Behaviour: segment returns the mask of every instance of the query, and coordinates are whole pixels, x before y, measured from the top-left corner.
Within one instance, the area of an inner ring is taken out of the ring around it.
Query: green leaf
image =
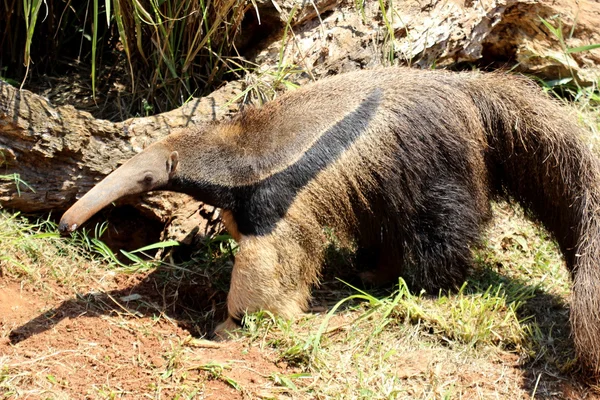
[[[296,391],[298,390],[296,386],[293,382],[288,376],[281,374],[275,374],[271,376],[273,380],[277,385],[286,387],[291,390]]]
[[[179,246],[179,242],[174,240],[167,240],[169,241],[165,241],[156,243],[137,249],[128,253],[131,253],[129,254],[142,252],[155,249],[160,249],[164,248],[169,247]]]
[[[107,22],[107,26],[110,27],[111,13],[111,1],[113,0],[105,0],[105,9]]]
[[[226,383],[227,383],[231,386],[238,391],[242,391],[242,389],[241,385],[231,378],[225,376],[223,379],[224,379]]]
[[[566,78],[551,80],[544,82],[545,85],[552,88],[553,87],[559,87],[567,84],[573,81],[573,78],[569,77]]]
[[[92,90],[92,96],[95,100],[96,86],[96,73],[97,67],[96,63],[97,51],[97,45],[98,23],[98,15],[99,11],[98,0],[93,0],[93,18],[92,33],[93,37],[92,42],[92,55],[91,68]]]
[[[574,53],[587,51],[595,49],[600,48],[600,44],[590,44],[592,45],[581,46],[567,49],[567,53]]]
[[[560,28],[556,28],[546,20],[544,18],[540,17],[540,20],[553,35],[562,42],[562,32]]]

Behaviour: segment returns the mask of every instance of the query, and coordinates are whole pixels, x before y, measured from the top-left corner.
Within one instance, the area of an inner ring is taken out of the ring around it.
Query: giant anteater
[[[382,280],[403,275],[412,284],[429,290],[461,284],[472,258],[471,251],[490,216],[490,198],[509,195],[530,211],[556,237],[574,281],[571,318],[576,348],[583,363],[596,372],[600,372],[600,207],[598,162],[581,138],[583,132],[570,112],[546,96],[529,80],[500,73],[456,73],[397,68],[383,68],[344,74],[322,80],[286,94],[260,108],[248,108],[229,121],[178,131],[148,147],[108,176],[67,211],[61,221],[61,230],[70,232],[103,207],[122,196],[153,190],[169,190],[187,193],[204,202],[222,208],[227,229],[239,243],[228,299],[229,318],[217,330],[233,329],[244,313],[264,309],[288,318],[301,312],[307,305],[311,287],[317,284],[325,253],[324,227],[330,227],[339,238],[379,252],[377,267],[369,276]]]

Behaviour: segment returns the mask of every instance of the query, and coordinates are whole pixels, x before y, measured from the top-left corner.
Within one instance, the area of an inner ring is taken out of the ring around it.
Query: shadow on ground
[[[165,316],[176,322],[180,327],[189,331],[192,336],[201,337],[208,336],[216,324],[226,317],[225,303],[227,292],[221,287],[216,286],[203,275],[187,270],[183,272],[169,267],[160,267],[142,278],[133,276],[119,285],[124,288],[105,292],[92,292],[78,295],[43,313],[23,325],[12,330],[9,339],[14,344],[26,340],[30,337],[48,330],[67,318],[94,318],[104,315],[128,314],[133,317],[142,316],[146,317]]]
[[[496,287],[501,285],[510,292],[527,294],[527,299],[523,301],[518,311],[518,317],[527,334],[524,346],[530,354],[521,359],[520,364],[523,371],[523,377],[522,388],[530,394],[531,398],[548,399],[571,399],[596,398],[591,394],[589,384],[593,384],[582,372],[577,364],[569,317],[569,306],[563,297],[550,293],[526,281],[507,277],[483,266],[468,279],[474,286],[484,289],[491,286]]]

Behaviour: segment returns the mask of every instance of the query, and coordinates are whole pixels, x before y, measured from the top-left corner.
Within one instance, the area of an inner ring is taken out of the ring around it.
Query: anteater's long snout
[[[142,193],[161,188],[165,186],[177,167],[178,161],[178,153],[159,143],[156,143],[132,158],[101,181],[64,213],[59,224],[59,230],[63,235],[74,231],[101,209],[124,196]]]
[[[126,172],[119,168],[105,178],[87,193],[62,215],[58,228],[61,234],[65,235],[74,231],[96,213],[109,204],[128,194],[133,194],[142,190],[137,190],[139,185],[133,185],[125,178]]]

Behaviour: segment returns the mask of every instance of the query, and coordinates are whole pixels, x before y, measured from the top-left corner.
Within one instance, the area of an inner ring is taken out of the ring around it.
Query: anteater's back
[[[308,198],[301,204],[314,204],[316,218],[358,238],[359,245],[378,250],[380,270],[401,273],[414,285],[432,289],[460,284],[471,259],[470,247],[479,240],[482,228],[489,217],[489,198],[498,195],[507,195],[527,208],[557,239],[574,279],[571,319],[578,353],[586,364],[597,371],[600,361],[600,276],[597,266],[600,255],[600,229],[597,221],[600,206],[598,161],[583,140],[584,134],[572,112],[551,99],[529,80],[503,74],[453,73],[399,69],[383,69],[343,75],[308,88],[305,97],[312,97],[314,91],[333,94],[332,104],[344,104],[353,93],[363,97],[381,90],[381,98],[377,110],[349,148],[329,167],[316,177],[302,194]]]

